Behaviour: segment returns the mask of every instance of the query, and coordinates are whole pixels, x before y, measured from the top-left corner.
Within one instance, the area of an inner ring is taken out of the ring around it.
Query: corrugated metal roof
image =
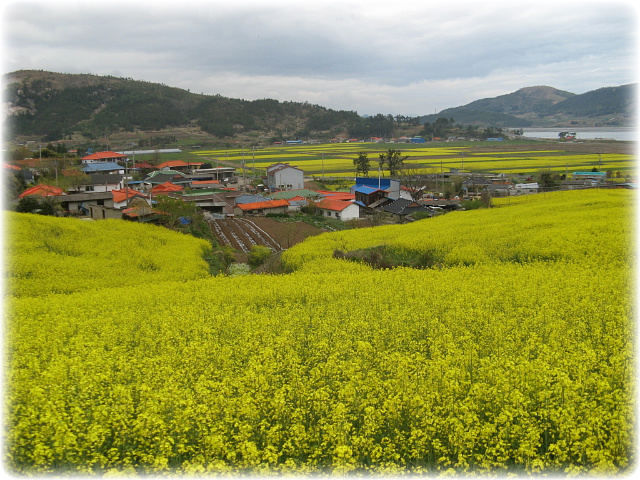
[[[379,191],[384,191],[384,190],[374,187],[367,186],[363,185],[358,185],[352,190],[355,192],[366,194],[370,194]]]

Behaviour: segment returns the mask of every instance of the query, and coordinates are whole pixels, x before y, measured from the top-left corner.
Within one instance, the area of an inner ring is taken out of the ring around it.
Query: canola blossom
[[[86,224],[49,219],[20,228],[31,216],[14,214],[8,259],[9,291],[26,292],[37,275],[46,294],[12,295],[7,300],[5,360],[5,466],[14,473],[265,475],[527,474],[602,475],[623,474],[635,466],[634,356],[632,310],[633,282],[633,192],[602,190],[539,195],[493,209],[453,213],[404,225],[335,232],[310,238],[283,253],[291,274],[185,279],[169,267],[139,282],[63,293],[44,288],[47,279],[56,284],[60,278],[49,270],[34,270],[30,278],[11,275],[20,265],[19,245],[28,244],[33,256],[52,254],[43,245],[54,225],[69,245],[82,244],[85,228],[113,228],[107,223]],[[346,252],[381,246],[400,252],[422,255],[430,260],[424,268],[373,269],[369,264],[334,257],[335,249]],[[172,235],[162,247],[173,246],[176,264],[199,257],[200,242]],[[90,268],[96,252],[87,247],[78,254],[94,277],[111,278],[116,274],[109,266]],[[122,235],[142,245],[157,229],[123,224]],[[146,250],[161,248],[151,240]],[[113,269],[121,267],[114,252]]]
[[[371,172],[377,170],[379,154],[387,151],[389,147],[399,149],[405,159],[404,163],[408,168],[424,174],[445,172],[454,169],[477,173],[497,172],[527,175],[533,175],[542,170],[571,175],[574,171],[591,171],[594,167],[601,171],[619,172],[623,177],[635,171],[636,155],[617,153],[578,153],[560,150],[540,150],[502,151],[497,149],[487,152],[477,151],[469,146],[444,146],[439,144],[424,146],[409,144],[380,144],[360,142],[316,145],[304,145],[269,147],[252,150],[233,149],[225,150],[204,150],[193,152],[198,156],[227,161],[236,164],[241,168],[243,159],[246,167],[260,169],[277,162],[286,162],[301,169],[309,175],[316,175],[323,172],[332,176],[353,176],[355,172],[353,160],[359,152],[367,152],[371,165]]]

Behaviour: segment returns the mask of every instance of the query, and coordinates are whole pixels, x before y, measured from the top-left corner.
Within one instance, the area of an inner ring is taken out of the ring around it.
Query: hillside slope
[[[284,102],[268,99],[250,101],[228,98],[217,95],[202,95],[164,85],[123,78],[64,74],[36,71],[18,71],[7,75],[5,81],[7,86],[4,98],[9,105],[8,125],[11,135],[42,135],[54,140],[79,132],[88,137],[99,137],[111,132],[142,130],[148,131],[180,126],[194,126],[218,137],[233,136],[243,132],[254,131],[264,135],[273,135],[279,130],[304,133],[313,130],[325,130],[340,129],[350,122],[356,122],[360,119],[355,112],[337,111],[306,103]]]
[[[207,278],[173,283],[171,273],[150,282],[71,293],[8,299],[5,326],[6,469],[17,474],[232,475],[476,475],[612,476],[630,473],[635,465],[633,274],[633,191],[567,191],[521,199],[522,204],[488,210],[453,213],[407,225],[320,235],[287,251],[298,270],[290,275]],[[351,251],[381,244],[423,254],[437,261],[427,268],[372,269],[365,264],[333,258],[333,250]],[[11,239],[12,247],[29,238],[47,256],[47,236],[36,226]],[[97,278],[116,278],[120,269],[93,268],[92,256],[83,252],[75,259]],[[57,241],[73,245],[83,223],[59,223]],[[151,254],[159,247],[140,231],[130,238]],[[64,281],[52,270],[33,271],[44,283]],[[180,263],[190,258],[177,245],[173,261]],[[9,258],[20,254],[20,248],[10,248]],[[131,261],[130,251],[121,251],[122,258]],[[14,275],[12,282],[32,281]]]

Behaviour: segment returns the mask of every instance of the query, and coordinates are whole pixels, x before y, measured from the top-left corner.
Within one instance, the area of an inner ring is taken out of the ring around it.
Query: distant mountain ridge
[[[500,127],[521,127],[567,125],[590,125],[629,126],[635,119],[635,97],[636,83],[615,87],[605,87],[579,95],[546,86],[525,87],[514,92],[496,97],[477,100],[463,106],[443,110],[437,114],[421,117],[421,123],[434,122],[438,117],[453,118],[456,123],[467,125],[490,125]]]
[[[325,139],[346,132],[367,132],[362,124],[365,119],[354,111],[338,111],[307,103],[263,99],[251,101],[229,98],[218,95],[204,95],[161,84],[124,78],[83,74],[65,74],[43,71],[24,70],[5,74],[5,127],[11,138],[37,136],[47,141],[62,139],[78,133],[88,138],[96,138],[116,132],[159,131],[168,128],[183,128],[202,131],[220,138],[232,138],[242,135],[254,138],[307,138],[322,131]],[[505,95],[477,100],[464,106],[444,110],[434,115],[420,117],[420,123],[433,123],[438,117],[453,118],[456,124],[499,127],[564,126],[597,125],[626,126],[635,121],[634,84],[615,87],[606,87],[579,95],[546,86],[526,87]],[[365,120],[393,122],[393,117],[378,115]],[[405,128],[416,124],[405,122]],[[380,131],[377,126],[369,131]]]

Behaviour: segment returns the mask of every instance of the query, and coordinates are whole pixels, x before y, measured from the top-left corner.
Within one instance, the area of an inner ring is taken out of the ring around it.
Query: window
[[[90,192],[94,191],[94,186],[88,185],[86,186],[85,187],[85,191]]]
[[[335,217],[338,218],[339,218],[339,212],[335,212]]]

